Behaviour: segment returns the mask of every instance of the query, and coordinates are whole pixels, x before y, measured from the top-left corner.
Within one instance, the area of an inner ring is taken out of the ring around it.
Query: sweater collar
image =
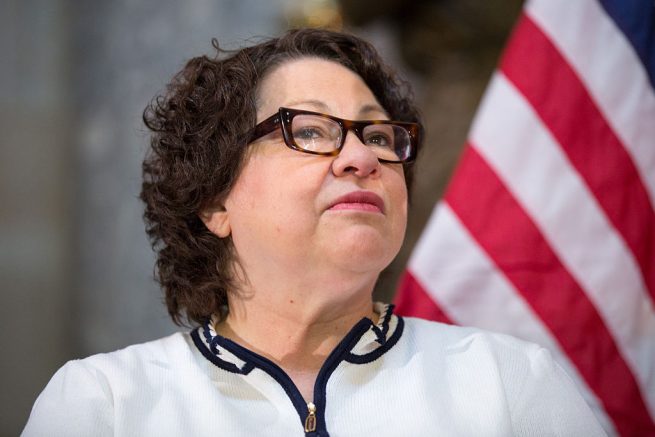
[[[402,319],[393,313],[394,305],[377,302],[374,305],[374,311],[380,316],[376,324],[367,317],[363,318],[354,326],[337,347],[343,350],[343,359],[354,364],[363,364],[377,359],[394,345],[402,333]],[[194,342],[206,358],[223,369],[238,373],[247,374],[256,366],[253,359],[257,354],[216,333],[214,326],[215,319],[196,329],[193,333]]]

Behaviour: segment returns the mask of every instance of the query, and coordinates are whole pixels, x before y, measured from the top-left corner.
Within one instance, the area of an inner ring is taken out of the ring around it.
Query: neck
[[[229,315],[216,328],[220,334],[275,362],[288,374],[308,401],[312,399],[315,379],[326,358],[355,324],[365,316],[377,323],[377,316],[373,310],[371,295],[375,280],[356,285],[360,287],[345,294],[343,288],[318,290],[316,286],[309,290],[294,291],[292,287],[275,290],[270,287],[229,294]]]

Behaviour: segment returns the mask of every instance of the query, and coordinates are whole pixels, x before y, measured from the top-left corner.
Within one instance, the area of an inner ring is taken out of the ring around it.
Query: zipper
[[[359,321],[341,341],[328,357],[319,372],[314,387],[314,402],[306,403],[298,389],[288,375],[277,365],[270,360],[249,350],[238,344],[223,337],[217,336],[210,340],[208,339],[208,343],[215,341],[219,346],[228,350],[240,359],[246,362],[242,369],[231,363],[225,362],[212,351],[207,350],[206,346],[199,346],[202,342],[196,329],[192,333],[194,342],[205,356],[219,367],[231,372],[246,375],[256,366],[277,381],[287,394],[300,417],[300,421],[304,426],[305,434],[314,434],[318,431],[322,435],[328,435],[324,418],[319,421],[318,411],[325,411],[326,403],[326,388],[329,377],[364,333],[368,330],[372,323],[370,319],[365,318]],[[205,325],[206,336],[208,337],[208,325]]]
[[[304,426],[305,433],[314,432],[316,429],[316,405],[312,402],[307,403],[308,410],[308,414],[305,419]]]

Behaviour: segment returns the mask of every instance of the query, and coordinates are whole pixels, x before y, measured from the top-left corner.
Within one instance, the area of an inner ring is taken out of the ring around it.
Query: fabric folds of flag
[[[479,108],[460,162],[444,197],[437,206],[410,259],[395,302],[400,313],[511,334],[547,346],[576,383],[610,435],[655,435],[655,3],[651,0],[528,0]]]

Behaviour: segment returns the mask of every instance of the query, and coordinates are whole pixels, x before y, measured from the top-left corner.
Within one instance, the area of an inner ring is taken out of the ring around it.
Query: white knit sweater
[[[313,405],[309,407],[286,374],[272,362],[216,334],[208,325],[188,334],[178,333],[159,340],[67,363],[54,376],[35,403],[23,435],[30,436],[349,436],[588,436],[605,435],[590,410],[567,377],[545,349],[502,335],[408,318],[402,319],[382,309],[384,316],[376,327],[366,318],[357,324],[329,357],[320,372],[315,387]]]

